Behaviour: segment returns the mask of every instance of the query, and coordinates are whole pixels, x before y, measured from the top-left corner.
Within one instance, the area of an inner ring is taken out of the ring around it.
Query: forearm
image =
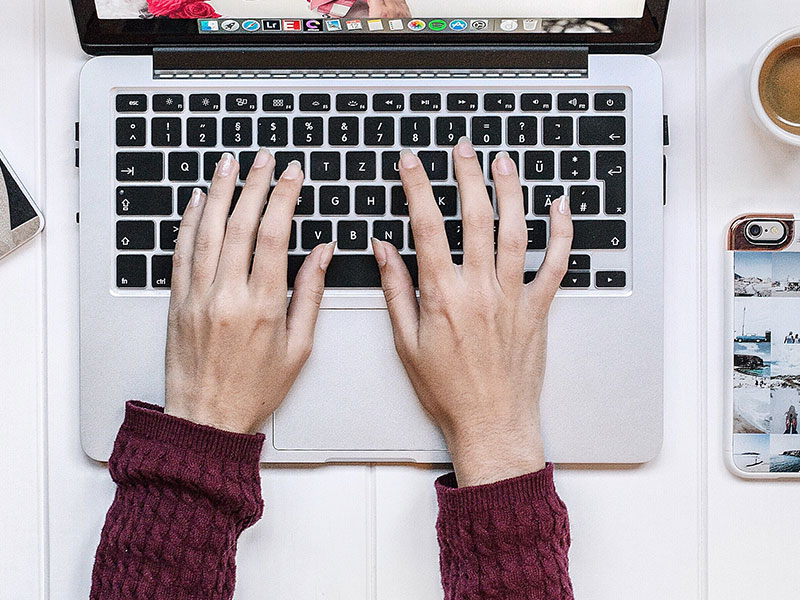
[[[261,518],[262,506],[258,465],[263,436],[231,433],[199,425],[161,413],[157,407],[140,403],[127,403],[125,421],[119,432],[109,464],[111,476],[118,486],[114,501],[108,512],[96,556],[92,580],[91,600],[139,599],[144,600],[230,600],[234,589],[236,541],[241,532]]]

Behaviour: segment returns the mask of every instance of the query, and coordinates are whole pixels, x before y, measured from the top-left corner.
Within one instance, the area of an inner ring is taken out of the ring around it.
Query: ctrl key
[[[147,277],[147,258],[143,255],[118,255],[117,260],[116,279],[117,287],[124,288],[142,288],[146,287]]]

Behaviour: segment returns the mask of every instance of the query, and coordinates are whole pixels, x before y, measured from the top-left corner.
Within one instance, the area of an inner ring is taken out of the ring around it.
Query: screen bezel
[[[155,19],[123,19],[107,20],[97,18],[95,0],[71,0],[82,48],[90,55],[120,54],[150,54],[154,47],[217,48],[223,49],[228,46],[265,48],[301,46],[320,47],[335,42],[337,46],[381,45],[391,40],[392,46],[415,46],[458,45],[470,46],[495,45],[532,47],[543,46],[587,46],[590,52],[653,53],[661,46],[669,0],[646,0],[642,19],[593,19],[609,24],[614,33],[571,34],[517,33],[439,33],[435,34],[346,32],[328,33],[284,33],[202,34],[197,31],[197,20]]]

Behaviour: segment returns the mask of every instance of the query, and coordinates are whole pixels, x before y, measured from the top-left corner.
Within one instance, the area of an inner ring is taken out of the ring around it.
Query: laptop
[[[445,463],[450,459],[440,432],[420,406],[394,349],[391,329],[368,236],[395,243],[416,278],[416,264],[407,207],[397,170],[399,151],[407,146],[417,151],[430,175],[455,261],[461,260],[460,212],[450,152],[462,134],[472,138],[487,176],[486,186],[496,206],[489,165],[497,152],[507,150],[518,164],[525,194],[529,239],[525,280],[534,278],[547,244],[549,204],[568,193],[574,217],[575,237],[569,268],[551,312],[547,375],[540,404],[547,459],[561,463],[640,463],[653,459],[661,447],[663,411],[663,323],[662,238],[666,134],[660,69],[648,55],[661,45],[668,0],[547,0],[540,2],[463,0],[456,4],[429,1],[321,0],[72,0],[82,47],[92,56],[81,73],[79,138],[80,198],[80,413],[82,447],[91,459],[108,460],[128,398],[163,404],[165,340],[172,254],[180,219],[193,187],[206,187],[222,151],[234,152],[246,176],[259,145],[275,153],[278,174],[295,158],[303,164],[307,179],[297,204],[289,253],[290,286],[303,258],[315,244],[337,239],[311,357],[286,399],[265,426],[264,463],[381,462]]]

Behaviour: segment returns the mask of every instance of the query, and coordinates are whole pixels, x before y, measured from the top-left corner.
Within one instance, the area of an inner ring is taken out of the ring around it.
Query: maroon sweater
[[[236,543],[241,532],[259,519],[263,511],[258,461],[265,436],[229,433],[163,414],[161,407],[130,401],[109,464],[111,475],[118,487],[114,501],[108,512],[96,556],[92,580],[91,600],[231,600],[234,588]],[[566,508],[554,490],[552,464],[541,471],[488,485],[459,489],[452,473],[435,482],[440,511],[437,524],[442,582],[447,600],[571,600],[573,596],[568,570],[569,528]]]

